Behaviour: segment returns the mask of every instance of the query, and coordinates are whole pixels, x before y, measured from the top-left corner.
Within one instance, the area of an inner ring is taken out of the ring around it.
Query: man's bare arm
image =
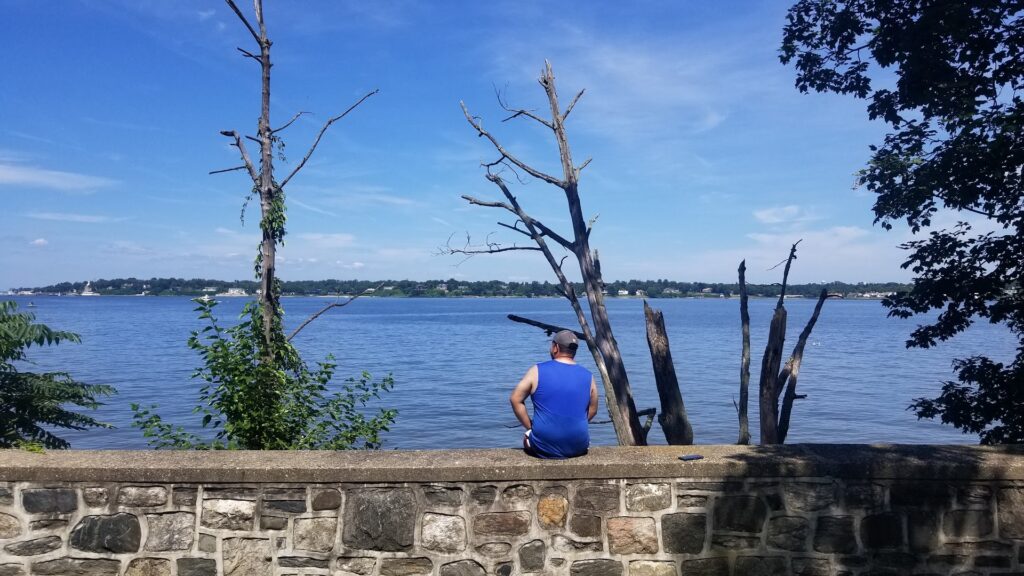
[[[538,371],[536,366],[532,366],[513,390],[509,399],[514,413],[519,422],[528,430],[532,429],[532,424],[525,404],[526,398],[532,394],[536,388],[538,376]]]
[[[588,409],[588,421],[592,420],[595,416],[598,410],[598,396],[596,382],[592,376],[590,391],[590,399]]]

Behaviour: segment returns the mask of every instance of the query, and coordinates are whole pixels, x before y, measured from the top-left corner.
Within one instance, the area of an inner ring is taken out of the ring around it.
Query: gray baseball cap
[[[574,332],[567,330],[562,330],[555,334],[552,341],[562,347],[568,348],[571,347],[578,347],[579,343],[578,339]]]

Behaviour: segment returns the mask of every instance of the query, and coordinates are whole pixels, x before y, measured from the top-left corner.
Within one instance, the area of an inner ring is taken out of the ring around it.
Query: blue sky
[[[322,122],[374,88],[381,91],[330,131],[306,169],[288,185],[289,233],[278,270],[285,279],[362,278],[553,280],[541,256],[528,252],[462,259],[435,254],[450,236],[481,238],[498,229],[499,212],[466,205],[460,195],[494,196],[479,164],[496,156],[461,117],[461,99],[508,148],[540,168],[557,171],[557,153],[549,134],[528,123],[505,123],[493,93],[498,87],[513,105],[543,110],[547,102],[536,80],[546,58],[552,61],[563,101],[587,88],[567,127],[577,160],[594,157],[580,184],[585,214],[598,217],[592,237],[607,279],[662,278],[686,281],[733,281],[740,258],[747,258],[750,282],[777,282],[778,271],[768,272],[796,239],[804,238],[791,278],[795,282],[908,280],[897,245],[910,237],[903,228],[887,232],[872,224],[872,194],[853,188],[854,174],[868,158],[868,145],[881,139],[885,126],[867,121],[863,102],[832,95],[801,95],[793,86],[793,71],[777,61],[786,2],[596,2],[573,5],[539,2],[276,2],[268,2],[266,20],[274,46],[273,125],[300,111],[313,112],[285,132],[287,171],[304,153]],[[0,0],[0,78],[0,247],[0,287],[126,276],[249,278],[258,237],[256,210],[242,226],[238,214],[250,184],[241,172],[210,176],[207,172],[239,163],[220,130],[254,133],[259,103],[258,67],[235,51],[253,42],[223,2],[207,1],[70,0],[66,1]],[[535,181],[515,190],[526,210],[555,229],[567,230],[565,203],[560,191]]]

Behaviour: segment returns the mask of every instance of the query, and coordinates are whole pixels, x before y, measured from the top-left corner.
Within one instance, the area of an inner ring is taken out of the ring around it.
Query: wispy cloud
[[[129,218],[121,217],[114,217],[102,215],[93,215],[73,213],[41,212],[28,213],[29,218],[41,220],[80,223],[109,223],[126,221]]]
[[[338,217],[336,213],[305,203],[299,200],[294,198],[290,198],[289,202],[294,205],[312,212],[334,217]]]
[[[44,238],[38,238],[30,242],[31,247],[32,246],[39,247],[43,247],[48,245],[50,243]]]
[[[298,238],[315,248],[324,249],[333,249],[349,247],[353,245],[355,238],[352,234],[344,233],[304,233],[298,234]]]
[[[198,19],[202,22],[207,20],[216,14],[216,12],[213,8],[208,10],[201,10],[197,12]]]
[[[22,186],[51,189],[62,191],[89,191],[114,185],[118,182],[112,179],[71,172],[46,169],[10,163],[0,163],[0,187],[7,186]]]
[[[797,205],[787,205],[783,206],[771,207],[759,210],[756,210],[752,213],[756,220],[764,224],[780,224],[811,221],[820,219],[821,217],[808,210]]]

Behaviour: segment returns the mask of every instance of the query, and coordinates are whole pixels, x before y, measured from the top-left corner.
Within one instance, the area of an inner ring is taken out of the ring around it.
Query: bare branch
[[[244,135],[245,139],[249,140],[258,144],[262,145],[262,141],[256,137],[249,135]]]
[[[564,112],[561,117],[563,123],[569,115],[579,100],[583,95],[586,89],[582,89],[573,99],[569,104]]]
[[[779,375],[776,385],[778,389],[782,389],[783,384],[785,384],[785,392],[779,417],[778,430],[779,442],[784,443],[788,432],[793,401],[804,396],[796,394],[796,387],[803,354],[806,342],[817,321],[824,303],[828,296],[827,289],[822,289],[811,317],[799,337],[792,355]]]
[[[243,23],[256,41],[262,44],[261,38],[260,36],[237,6],[233,0],[225,0],[229,6]]]
[[[584,168],[585,168],[592,162],[593,158],[591,157],[584,161],[581,165],[574,169],[576,173],[577,179]]]
[[[576,245],[552,230],[541,222],[531,217],[522,209],[514,195],[513,196],[502,179],[497,175],[488,173],[487,179],[496,184],[502,191],[511,204],[511,208],[503,206],[516,214],[524,223],[528,228],[532,226],[540,230],[542,236],[547,236],[571,252]]]
[[[277,133],[286,129],[300,117],[305,114],[307,114],[310,112],[300,111],[293,116],[289,121],[280,127],[276,129],[271,130],[271,134]]]
[[[740,376],[740,400],[737,406],[739,425],[739,432],[737,444],[746,445],[750,443],[748,411],[750,368],[750,320],[748,306],[748,294],[745,276],[746,267],[744,259],[740,264],[738,269],[739,281],[742,342]]]
[[[327,305],[319,311],[315,313],[308,318],[289,335],[287,339],[289,342],[302,330],[309,324],[328,311],[334,308],[338,308],[346,306],[359,297],[379,290],[383,286],[383,282],[375,288],[367,289],[360,293],[350,297],[343,302],[334,302]]]
[[[250,58],[261,64],[263,63],[260,57],[240,47],[235,48],[240,52],[246,57]]]
[[[238,148],[245,167],[253,181],[257,183],[259,182],[259,175],[248,154],[247,150],[242,142],[240,137],[237,132],[232,130],[233,131],[221,131],[221,134],[233,139],[233,143],[232,145]]]
[[[512,155],[488,132],[484,129],[478,119],[472,116],[463,101],[459,103],[469,124],[477,131],[479,137],[484,137],[489,140],[502,157],[500,160],[490,165],[494,165],[506,159],[513,164],[526,172],[536,178],[562,188],[566,186],[565,182],[531,167]]]
[[[505,203],[497,201],[484,201],[468,195],[464,195],[461,197],[470,203],[470,204],[488,207],[502,208],[510,212],[515,213],[515,210],[509,205]]]
[[[522,323],[536,327],[544,330],[547,335],[552,335],[558,332],[571,329],[535,320],[530,319],[513,314],[509,314],[507,318],[514,322]],[[571,331],[580,339],[585,339],[585,335],[581,332],[573,330]]]
[[[211,175],[229,172],[248,169],[246,165],[243,165],[230,168],[211,171],[207,174]]]
[[[503,222],[497,222],[498,225],[509,229],[529,237],[532,237],[529,231],[518,228],[518,224],[522,221],[518,219],[515,224],[511,225]]]
[[[329,119],[321,129],[313,143],[298,165],[292,171],[280,184],[280,188],[283,188],[305,165],[314,152],[321,140],[323,136],[333,123],[343,118],[368,98],[378,93],[380,89],[376,89],[366,94],[342,113]]]
[[[783,304],[791,265],[792,261],[796,259],[796,252],[798,244],[802,242],[802,238],[792,245],[789,256],[783,261],[768,270],[772,270],[785,263],[783,278],[777,307],[781,307]]]

